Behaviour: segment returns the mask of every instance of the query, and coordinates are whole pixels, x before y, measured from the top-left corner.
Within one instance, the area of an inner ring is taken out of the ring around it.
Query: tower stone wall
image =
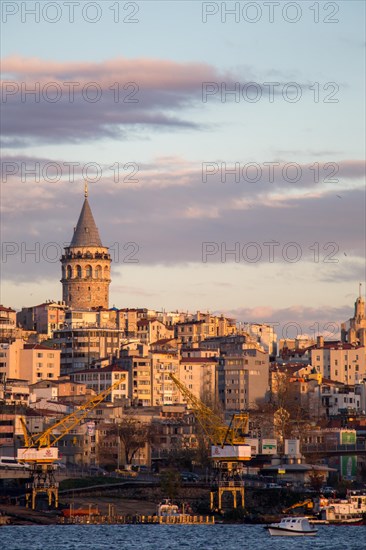
[[[62,279],[61,277],[63,300],[67,305],[75,309],[109,308],[109,287],[111,280],[110,272],[111,268],[111,258],[107,247],[103,247],[87,198],[87,191],[83,207],[70,245],[64,249],[64,253],[61,259],[62,271]]]

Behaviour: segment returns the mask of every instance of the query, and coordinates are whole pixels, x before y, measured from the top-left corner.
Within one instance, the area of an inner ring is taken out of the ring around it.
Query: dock
[[[176,516],[139,515],[124,515],[112,516],[92,515],[61,517],[59,523],[62,524],[92,524],[96,525],[103,524],[177,524],[202,525],[213,525],[215,522],[215,518],[211,516],[181,514]]]

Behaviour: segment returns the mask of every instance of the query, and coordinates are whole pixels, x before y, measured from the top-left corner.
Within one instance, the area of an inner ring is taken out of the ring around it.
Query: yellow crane
[[[226,447],[242,446],[245,445],[245,439],[248,433],[249,417],[248,413],[237,413],[233,414],[229,425],[226,425],[222,418],[192,393],[172,372],[168,374],[177,387],[186,401],[191,407],[197,420],[205,433],[213,445],[222,449]],[[242,459],[250,459],[250,455]]]
[[[125,380],[119,379],[112,385],[97,395],[93,396],[74,411],[56,422],[50,426],[40,434],[31,434],[28,430],[25,422],[23,418],[20,419],[22,426],[24,437],[24,447],[19,448],[17,454],[18,462],[30,464],[32,469],[32,482],[26,485],[26,502],[28,507],[30,497],[32,500],[32,509],[35,509],[36,498],[37,494],[44,493],[48,494],[48,501],[50,506],[54,498],[55,507],[58,507],[58,484],[55,479],[54,474],[54,463],[58,458],[58,448],[56,443],[72,430],[87,417],[89,413],[103,401],[115,389]]]
[[[239,464],[251,458],[251,446],[246,444],[245,439],[248,432],[249,420],[249,415],[246,413],[239,413],[233,414],[229,425],[226,425],[222,418],[206,405],[189,390],[172,372],[168,374],[177,387],[186,401],[192,409],[199,424],[211,443],[211,458],[219,469],[220,473],[228,474]],[[226,492],[233,494],[234,508],[237,508],[237,494],[241,496],[242,505],[244,508],[244,486],[242,481],[238,480],[228,480],[218,482],[218,508],[221,509],[222,501],[222,495]],[[214,502],[215,492],[211,491],[211,509],[214,509]]]
[[[284,509],[283,512],[283,513],[287,513],[291,511],[291,510],[295,510],[298,508],[303,508],[308,511],[312,510],[314,506],[314,502],[310,499],[308,499],[301,502],[296,503],[289,507]]]
[[[181,393],[183,397],[193,410],[196,418],[205,433],[213,445],[223,447],[226,445],[239,445],[245,443],[245,437],[248,431],[249,417],[247,413],[238,413],[233,415],[229,426],[224,423],[221,417],[206,405],[189,390],[172,372],[168,374]]]

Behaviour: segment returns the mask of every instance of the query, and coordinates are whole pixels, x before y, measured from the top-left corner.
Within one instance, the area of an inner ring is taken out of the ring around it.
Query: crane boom
[[[237,469],[242,467],[243,461],[250,460],[251,456],[251,446],[245,443],[245,437],[248,431],[249,417],[247,413],[243,413],[233,414],[229,425],[226,425],[223,419],[206,405],[187,388],[173,373],[169,372],[169,376],[178,388],[186,401],[192,408],[198,422],[211,443],[211,458],[216,469],[218,478],[217,490],[211,490],[210,497],[210,504],[211,510],[215,509],[214,502],[216,497],[218,500],[218,509],[222,509],[222,497],[224,493],[229,493],[233,496],[234,508],[237,506],[237,498],[241,497],[241,505],[244,509],[244,483],[239,481],[228,482],[227,480]],[[223,476],[226,481],[221,481]]]
[[[32,436],[29,431],[27,427],[23,417],[20,417],[20,422],[22,427],[25,445],[26,447],[30,447],[32,443]]]
[[[49,447],[56,444],[62,437],[68,433],[82,421],[89,413],[92,410],[97,406],[115,389],[120,385],[123,380],[121,379],[116,381],[113,385],[109,387],[80,406],[76,410],[52,425],[41,434],[36,437],[32,437],[32,444],[28,447],[39,447],[37,448]],[[57,435],[53,435],[53,431],[58,428],[61,432]]]
[[[239,445],[245,443],[245,436],[248,431],[248,427],[249,417],[247,413],[242,413],[234,414],[232,418],[229,426],[227,426],[220,416],[213,411],[191,392],[173,373],[168,374],[178,388],[188,404],[190,404],[198,421],[204,432],[208,437],[213,445],[222,447],[227,444],[232,445]]]
[[[99,404],[115,389],[125,380],[121,377],[112,385],[100,393],[92,397],[80,406],[74,411],[53,424],[40,434],[30,434],[23,418],[21,418],[21,423],[24,434],[25,447],[18,449],[17,457],[20,462],[31,464],[31,470],[33,481],[30,483],[26,493],[26,505],[28,506],[31,498],[32,505],[32,509],[35,509],[37,495],[43,493],[48,494],[48,502],[50,506],[53,499],[56,507],[58,507],[58,484],[55,479],[54,473],[55,463],[58,458],[58,447],[55,446],[57,442],[74,428]],[[53,432],[56,429],[60,430],[56,436]]]
[[[30,434],[23,419],[21,420],[24,436],[25,444],[24,448],[18,449],[18,460],[23,462],[40,463],[53,463],[58,457],[56,443],[63,437],[73,429],[97,406],[115,389],[125,380],[121,378],[112,385],[100,393],[92,397],[80,406],[74,411],[53,424],[40,434]],[[57,435],[53,433],[56,428],[60,431]],[[46,449],[49,452],[45,453]]]

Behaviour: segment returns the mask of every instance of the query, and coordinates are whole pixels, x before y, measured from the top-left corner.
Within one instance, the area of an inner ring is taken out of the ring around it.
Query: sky
[[[89,2],[1,2],[2,140],[1,208],[2,269],[1,304],[18,309],[50,299],[61,300],[61,249],[69,243],[83,203],[84,179],[89,180],[89,201],[104,245],[110,247],[113,262],[109,305],[171,310],[223,312],[245,322],[275,322],[280,336],[323,333],[330,338],[338,332],[340,323],[351,317],[360,282],[365,282],[365,4],[360,1],[316,2],[201,2],[197,1]]]

